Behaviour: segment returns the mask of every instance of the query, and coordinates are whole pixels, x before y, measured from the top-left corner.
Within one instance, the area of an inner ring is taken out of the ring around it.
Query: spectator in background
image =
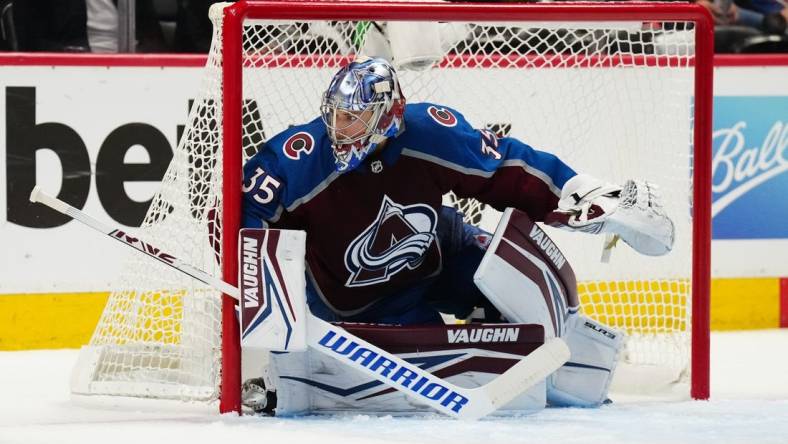
[[[768,34],[786,34],[786,22],[788,19],[788,9],[782,1],[776,0],[738,0],[736,4],[738,11],[736,23],[739,24],[756,28]]]
[[[118,0],[83,0],[87,5],[87,32],[92,52],[101,53],[114,53],[119,51],[119,21],[122,17],[118,10]],[[158,20],[156,11],[152,0],[136,0],[135,7],[135,35],[134,52],[150,53],[155,52],[166,52],[170,50],[166,43]]]
[[[11,15],[14,41],[7,45],[9,49],[27,52],[45,51],[60,52],[84,52],[115,53],[119,51],[118,36],[120,15],[117,6],[117,0],[14,0],[11,5]],[[152,0],[136,0],[135,28],[136,32],[135,52],[163,52],[171,50],[165,41]]]
[[[788,19],[788,9],[781,0],[738,0],[734,1],[728,0],[697,0],[697,3],[709,10],[715,21],[715,25],[722,26],[738,25],[755,29],[768,34],[786,34],[786,19]]]
[[[118,52],[118,44],[119,20],[117,7],[115,1],[111,0],[85,0],[87,11],[87,33],[90,46],[92,52],[101,53],[113,53]]]
[[[734,23],[737,18],[737,7],[729,0],[722,1],[706,0],[697,0],[696,3],[707,9],[711,14],[716,25],[729,25]]]
[[[153,0],[136,0],[136,13],[135,17],[136,23],[136,40],[137,38],[136,52],[169,52],[173,49],[166,44]],[[184,1],[188,2],[188,0],[179,0]]]
[[[220,0],[136,0],[135,14],[136,44],[135,52],[149,53],[165,51],[195,53],[207,53],[212,39],[212,25],[208,16],[209,7]],[[95,52],[118,52],[118,19],[117,0],[85,0],[88,5],[88,33],[90,37],[91,47]],[[165,39],[160,20],[172,19],[175,23],[174,36],[170,32]],[[168,16],[174,13],[174,17]]]
[[[786,18],[788,18],[788,10],[782,0],[695,0],[701,5],[708,9],[715,21],[715,51],[719,53],[778,52],[788,51],[788,36],[786,36]]]
[[[13,2],[13,15],[14,27],[19,51],[90,52],[87,33],[87,13],[85,0],[25,0]]]
[[[212,36],[212,25],[208,15],[209,9],[212,4],[220,0],[178,0],[178,6],[174,42],[174,49],[176,52],[199,53],[205,53],[209,52]]]

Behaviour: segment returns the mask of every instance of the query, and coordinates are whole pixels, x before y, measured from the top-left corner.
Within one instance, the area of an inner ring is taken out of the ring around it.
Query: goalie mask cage
[[[269,2],[241,2],[213,6],[214,37],[200,93],[190,113],[189,123],[139,233],[145,239],[197,267],[237,285],[237,248],[243,163],[269,137],[291,126],[317,117],[322,94],[333,74],[391,22],[431,22],[429,35],[439,36],[441,52],[426,69],[397,68],[404,94],[409,102],[429,101],[458,109],[476,127],[515,137],[537,148],[555,153],[575,169],[618,184],[631,177],[657,183],[677,229],[675,248],[670,254],[657,258],[640,256],[623,244],[613,249],[609,263],[600,263],[603,237],[548,230],[576,271],[584,314],[626,332],[627,337],[613,389],[646,392],[691,385],[691,397],[705,399],[709,394],[710,146],[711,131],[712,23],[703,7],[672,3],[600,3],[500,4]],[[84,348],[72,377],[73,393],[210,401],[220,398],[220,411],[240,411],[240,349],[232,299],[141,255],[131,259],[110,298],[89,345]],[[468,221],[493,231],[499,212],[478,203],[447,195],[444,203],[461,206]]]

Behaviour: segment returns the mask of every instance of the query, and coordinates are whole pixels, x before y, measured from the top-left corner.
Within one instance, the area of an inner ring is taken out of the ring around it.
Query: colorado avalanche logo
[[[443,126],[448,127],[453,127],[457,125],[458,121],[457,117],[450,111],[445,108],[439,108],[435,106],[429,106],[427,111],[430,116],[438,123]]]
[[[287,139],[283,146],[283,151],[286,156],[291,159],[296,160],[300,159],[302,151],[306,155],[311,154],[315,144],[314,139],[308,132],[298,132]]]
[[[419,204],[406,206],[398,205],[385,195],[376,220],[351,243],[345,253],[345,264],[350,273],[346,286],[351,287],[366,286],[388,281],[394,275],[404,269],[414,269],[421,265],[425,253],[436,238],[435,231],[437,223],[437,214],[430,206]]]

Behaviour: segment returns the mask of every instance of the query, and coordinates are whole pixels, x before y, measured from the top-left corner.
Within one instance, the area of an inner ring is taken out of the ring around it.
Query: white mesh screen
[[[633,367],[662,368],[672,381],[687,376],[689,362],[691,239],[691,202],[693,102],[693,31],[685,23],[562,23],[558,26],[541,23],[439,23],[443,55],[428,69],[416,71],[399,68],[401,85],[408,102],[430,101],[458,109],[475,127],[487,127],[558,155],[575,169],[618,184],[629,178],[644,179],[660,185],[668,214],[676,221],[676,250],[663,258],[640,257],[623,244],[614,249],[609,264],[600,263],[603,238],[547,229],[571,263],[577,275],[585,313],[609,325],[624,329],[630,337],[622,360]],[[103,347],[89,392],[207,399],[217,394],[219,351],[219,304],[214,292],[143,257],[131,263],[118,292],[113,294],[90,345]],[[268,138],[292,125],[310,121],[318,115],[321,95],[333,73],[359,50],[377,29],[358,22],[249,21],[244,25],[243,114],[243,151],[246,159]],[[220,276],[214,245],[221,198],[220,153],[221,53],[221,13],[215,13],[215,35],[200,98],[195,104],[188,127],[140,234],[186,261]],[[469,220],[492,232],[499,214],[477,202],[459,202],[447,195],[444,202],[460,204]]]

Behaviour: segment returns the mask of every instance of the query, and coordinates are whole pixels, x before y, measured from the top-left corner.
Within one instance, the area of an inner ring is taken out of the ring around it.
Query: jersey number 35
[[[282,185],[279,181],[266,173],[262,168],[257,167],[253,176],[248,181],[243,184],[242,189],[244,193],[250,192],[255,186],[260,178],[263,177],[253,197],[253,199],[261,204],[267,204],[273,201],[276,190]]]

